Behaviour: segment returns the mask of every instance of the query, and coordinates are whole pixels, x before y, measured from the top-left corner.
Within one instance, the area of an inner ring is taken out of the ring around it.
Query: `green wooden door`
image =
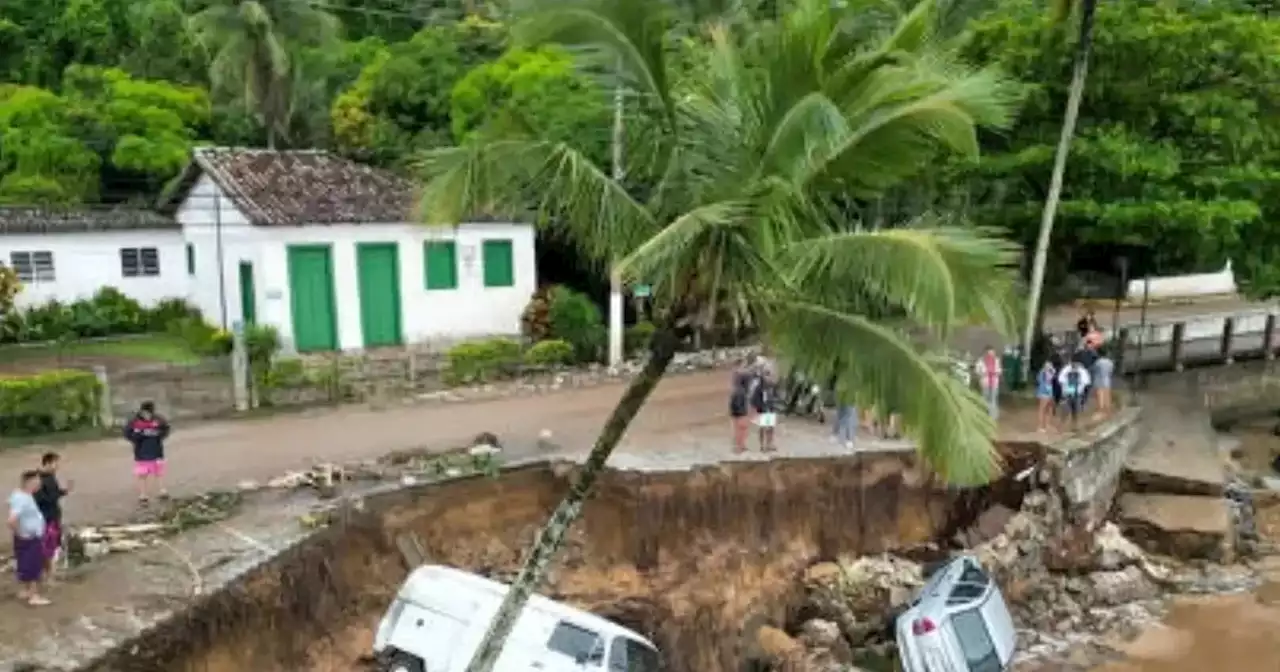
[[[243,324],[247,327],[256,323],[256,294],[252,262],[242,261],[239,264],[239,283],[242,319]]]
[[[288,247],[288,266],[291,302],[291,309],[295,346],[299,352],[337,350],[336,315],[331,252],[330,246],[300,245]]]
[[[397,246],[393,243],[366,243],[357,245],[358,286],[364,347],[392,346],[401,344],[401,308]]]

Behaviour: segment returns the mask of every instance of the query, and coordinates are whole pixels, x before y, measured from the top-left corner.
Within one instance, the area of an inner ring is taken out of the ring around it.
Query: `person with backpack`
[[[750,411],[749,404],[756,375],[752,369],[752,358],[748,358],[734,373],[732,378],[729,402],[729,410],[732,422],[734,453],[743,453],[747,450],[746,444],[750,423]]]
[[[1073,358],[1062,370],[1059,375],[1059,382],[1062,390],[1063,400],[1071,422],[1071,427],[1074,432],[1078,425],[1078,417],[1083,408],[1086,392],[1090,384],[1090,375],[1088,371],[1079,360]]]

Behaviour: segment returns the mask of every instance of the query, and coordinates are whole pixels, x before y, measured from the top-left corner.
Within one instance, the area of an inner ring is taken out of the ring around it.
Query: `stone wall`
[[[1145,438],[1141,424],[1141,407],[1131,407],[1120,410],[1114,417],[1092,430],[1057,443],[1049,448],[1048,462],[1052,480],[1059,485],[1068,517],[1075,523],[1090,529],[1094,528],[1106,518],[1118,490],[1125,461]]]

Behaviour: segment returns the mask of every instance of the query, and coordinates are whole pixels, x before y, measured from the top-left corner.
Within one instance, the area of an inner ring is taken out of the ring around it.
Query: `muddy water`
[[[1268,599],[1266,593],[1280,598],[1280,584],[1274,583],[1263,587],[1259,595],[1247,594],[1185,599],[1174,606],[1164,626],[1147,631],[1136,640],[1121,647],[1128,659],[1099,668],[1097,672],[1201,672],[1220,668],[1229,661],[1231,672],[1274,672],[1280,668],[1280,637],[1275,636],[1280,629],[1280,607]]]
[[[1182,599],[1174,605],[1163,625],[1145,632],[1137,639],[1120,647],[1127,659],[1098,668],[1095,672],[1202,672],[1227,667],[1233,672],[1274,672],[1280,669],[1280,574],[1280,558],[1272,558],[1263,567],[1266,582],[1255,593]],[[1235,429],[1230,437],[1239,440],[1238,462],[1247,472],[1262,473],[1269,471],[1271,461],[1280,448],[1280,441],[1272,433],[1273,422]],[[1260,535],[1273,543],[1280,542],[1280,504],[1258,501],[1256,519]]]

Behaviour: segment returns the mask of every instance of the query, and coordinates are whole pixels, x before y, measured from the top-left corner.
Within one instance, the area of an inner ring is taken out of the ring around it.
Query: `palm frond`
[[[562,143],[522,140],[476,142],[465,146],[433,150],[425,154],[418,166],[428,181],[419,200],[422,217],[430,224],[455,225],[478,213],[509,215],[533,212],[541,226],[573,243],[593,261],[604,263],[627,255],[659,230],[650,213],[630,196],[622,185],[611,178],[579,151]]]
[[[769,340],[783,358],[822,381],[836,376],[838,393],[845,401],[901,415],[904,432],[914,439],[924,460],[949,482],[960,486],[988,483],[997,471],[998,457],[992,444],[997,429],[979,396],[956,378],[942,357],[932,357],[915,349],[907,335],[860,316],[837,311],[815,303],[783,301],[768,304],[763,326]]]
[[[523,45],[559,44],[576,53],[581,63],[606,80],[621,80],[632,92],[657,100],[670,126],[674,125],[675,107],[667,58],[667,36],[673,21],[672,7],[666,3],[643,0],[525,0],[516,6],[518,21],[512,31],[517,43]]]
[[[807,295],[863,297],[872,304],[901,308],[909,322],[926,327],[944,340],[955,326],[991,323],[998,317],[1000,327],[1008,329],[1006,301],[1014,283],[1011,268],[1017,259],[1017,247],[977,229],[926,227],[919,223],[912,227],[865,232],[845,231],[803,239],[784,250],[782,268],[792,268],[792,279]]]

